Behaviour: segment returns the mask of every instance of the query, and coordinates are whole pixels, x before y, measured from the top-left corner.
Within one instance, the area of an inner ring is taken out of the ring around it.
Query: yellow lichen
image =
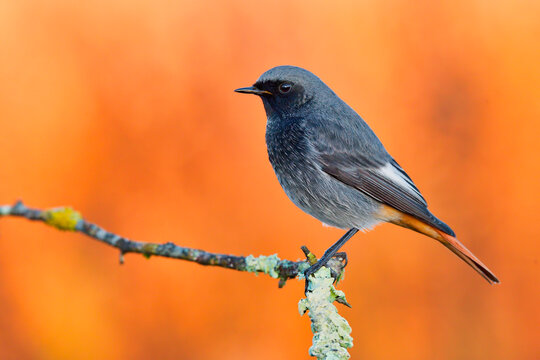
[[[82,220],[81,214],[69,207],[62,207],[45,210],[43,213],[43,218],[47,224],[61,230],[74,231],[79,220]]]
[[[152,256],[151,255],[155,254],[158,244],[147,243],[143,245],[143,256],[148,259]]]

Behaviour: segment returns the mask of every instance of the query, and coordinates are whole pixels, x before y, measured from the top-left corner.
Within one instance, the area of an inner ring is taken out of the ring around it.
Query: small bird
[[[252,87],[236,88],[236,92],[258,95],[262,100],[267,115],[266,140],[269,159],[280,183],[289,199],[301,209],[327,225],[349,230],[324,253],[323,257],[306,271],[306,279],[323,265],[359,230],[370,230],[379,223],[388,222],[416,231],[437,240],[466,262],[491,284],[499,283],[497,277],[456,238],[452,229],[436,217],[428,210],[426,201],[409,176],[386,150],[379,139],[363,119],[322,81],[310,71],[294,66],[277,66],[263,73]]]

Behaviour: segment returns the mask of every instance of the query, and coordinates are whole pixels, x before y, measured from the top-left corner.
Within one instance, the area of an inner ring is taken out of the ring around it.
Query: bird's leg
[[[337,252],[352,236],[358,232],[358,228],[351,228],[337,241],[329,248],[325,252],[321,258],[313,265],[307,269],[305,273],[311,275],[327,263]]]
[[[358,228],[351,228],[337,241],[329,248],[325,252],[323,256],[314,264],[307,269],[304,274],[306,281],[305,292],[307,292],[308,282],[309,276],[313,274],[328,262],[347,241],[354,235],[358,232]]]

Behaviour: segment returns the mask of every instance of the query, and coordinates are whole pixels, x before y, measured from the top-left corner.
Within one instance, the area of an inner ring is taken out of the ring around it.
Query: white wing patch
[[[386,178],[394,183],[404,190],[411,194],[415,197],[419,198],[421,202],[425,203],[424,199],[412,181],[401,168],[398,168],[390,162],[382,167],[375,169]]]

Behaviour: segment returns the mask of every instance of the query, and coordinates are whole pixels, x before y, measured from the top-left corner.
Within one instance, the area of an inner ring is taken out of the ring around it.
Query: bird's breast
[[[376,222],[371,215],[379,209],[379,204],[368,198],[358,191],[336,180],[322,171],[315,151],[310,144],[305,128],[301,122],[293,121],[282,121],[278,123],[269,119],[267,124],[266,139],[269,158],[280,184],[291,201],[304,211],[318,219],[324,223],[341,228],[353,227],[364,228],[372,227]]]
[[[266,132],[266,140],[269,158],[274,168],[279,167],[287,167],[292,162],[296,163],[305,160],[308,150],[304,127],[298,122],[291,120],[268,120]]]
[[[310,150],[303,125],[297,121],[289,120],[272,121],[269,119],[267,126],[266,137],[269,159],[280,183],[291,200],[301,207],[309,202],[312,192],[316,185],[315,182],[320,175],[317,170],[315,155]]]

